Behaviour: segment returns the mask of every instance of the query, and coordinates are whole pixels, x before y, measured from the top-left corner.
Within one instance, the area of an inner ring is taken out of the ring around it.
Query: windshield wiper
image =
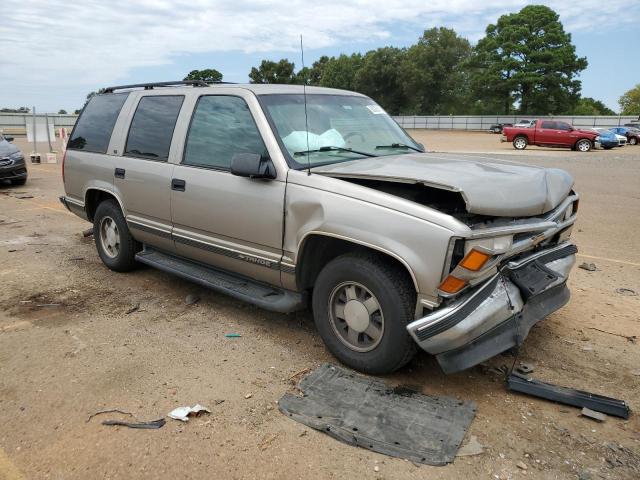
[[[424,153],[424,151],[418,148],[402,143],[393,143],[389,145],[384,145],[376,146],[376,149],[381,149],[400,148],[405,148],[413,150],[417,152]]]
[[[376,155],[369,153],[355,150],[348,148],[333,146],[324,146],[315,150],[311,150],[294,152],[294,156],[305,155],[309,153],[321,152],[338,151],[342,151],[352,153],[369,157],[376,157]]]

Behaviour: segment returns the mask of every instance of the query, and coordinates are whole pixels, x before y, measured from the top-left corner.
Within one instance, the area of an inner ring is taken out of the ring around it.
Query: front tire
[[[315,283],[312,300],[314,318],[317,329],[326,346],[335,357],[347,366],[368,374],[383,374],[393,372],[409,362],[417,350],[417,346],[406,330],[406,325],[414,319],[416,293],[412,283],[404,270],[378,255],[366,253],[355,253],[340,256],[328,263],[320,273]]]
[[[580,139],[575,145],[576,150],[582,152],[589,152],[592,148],[592,144],[590,140],[586,139]]]
[[[631,145],[637,145],[638,143],[638,139],[635,137],[631,137],[633,138],[629,139],[628,143]]]
[[[525,150],[528,145],[528,141],[526,137],[522,136],[517,136],[513,141],[513,145],[515,149],[520,150]]]
[[[131,235],[122,212],[118,203],[114,200],[105,200],[98,205],[94,218],[94,237],[98,254],[105,265],[110,269],[119,272],[125,272],[133,270],[136,266],[135,255],[138,249],[138,244]]]

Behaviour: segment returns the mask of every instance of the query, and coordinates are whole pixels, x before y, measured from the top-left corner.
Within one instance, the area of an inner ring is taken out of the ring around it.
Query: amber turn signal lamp
[[[487,254],[474,249],[468,253],[460,263],[460,265],[466,269],[474,272],[480,270],[489,259],[491,256]]]
[[[448,275],[445,279],[439,286],[439,290],[451,294],[456,293],[462,289],[466,284],[467,282],[451,275]]]

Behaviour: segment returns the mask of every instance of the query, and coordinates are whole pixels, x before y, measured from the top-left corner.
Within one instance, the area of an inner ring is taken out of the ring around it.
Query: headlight
[[[23,156],[22,152],[18,151],[11,154],[10,154],[8,158],[15,161],[24,160],[24,156]]]
[[[465,245],[465,254],[468,254],[475,246],[483,247],[498,254],[508,251],[513,245],[513,235],[506,235],[504,236],[492,237],[469,241]]]

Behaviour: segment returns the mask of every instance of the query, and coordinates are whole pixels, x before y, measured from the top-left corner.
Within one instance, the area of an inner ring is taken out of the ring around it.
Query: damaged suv
[[[408,362],[419,347],[434,355],[447,374],[468,368],[523,342],[532,326],[568,302],[567,276],[575,262],[576,248],[569,239],[579,205],[572,178],[566,172],[458,154],[427,153],[370,98],[349,91],[287,85],[211,85],[195,81],[113,87],[90,99],[73,130],[63,165],[65,195],[60,200],[71,211],[93,223],[98,255],[110,269],[121,272],[133,270],[138,263],[148,264],[269,310],[286,313],[311,306],[318,331],[330,351],[343,363],[358,370],[376,374],[394,371]]]

